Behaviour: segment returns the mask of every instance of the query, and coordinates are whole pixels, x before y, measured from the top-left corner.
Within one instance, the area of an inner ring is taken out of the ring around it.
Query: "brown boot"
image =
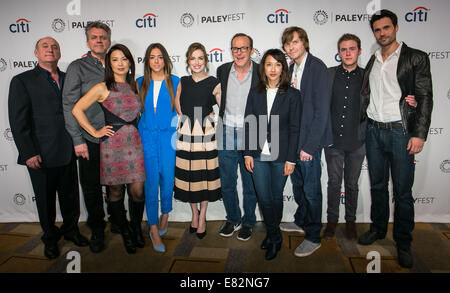
[[[357,235],[355,222],[346,222],[346,237],[351,240],[353,240],[357,239]]]
[[[324,238],[329,239],[333,238],[335,236],[336,226],[337,228],[337,223],[329,222],[327,225],[323,235]]]

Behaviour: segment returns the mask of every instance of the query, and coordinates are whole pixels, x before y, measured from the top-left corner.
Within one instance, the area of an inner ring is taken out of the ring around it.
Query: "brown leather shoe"
[[[333,238],[335,236],[336,226],[337,228],[337,223],[329,222],[327,225],[323,235],[324,238],[329,239]]]
[[[346,222],[346,237],[351,240],[353,240],[357,239],[357,235],[355,222]]]

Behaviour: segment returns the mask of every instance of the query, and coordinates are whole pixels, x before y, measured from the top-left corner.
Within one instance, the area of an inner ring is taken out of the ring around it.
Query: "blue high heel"
[[[162,236],[166,234],[168,230],[168,222],[167,224],[167,228],[164,230],[159,230],[158,228],[158,232],[160,236]],[[159,221],[160,222],[161,222],[162,214]]]
[[[166,234],[168,230],[168,228],[164,229],[166,230],[159,230],[158,228],[159,235],[162,236]]]
[[[166,250],[165,245],[163,244],[160,246],[155,246],[154,242],[153,244],[152,234],[151,236],[151,231],[149,231],[149,235],[152,242],[153,248],[154,250],[158,252],[163,252],[163,254]]]

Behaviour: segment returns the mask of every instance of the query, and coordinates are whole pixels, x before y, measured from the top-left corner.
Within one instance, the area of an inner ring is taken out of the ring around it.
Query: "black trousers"
[[[342,179],[344,179],[345,193],[345,218],[346,222],[355,222],[359,189],[358,182],[360,176],[362,165],[366,150],[364,144],[357,149],[352,151],[346,151],[332,147],[325,148],[325,156],[327,164],[328,179],[327,194],[328,198],[327,218],[328,222],[337,223],[339,219],[339,209],[341,197],[341,191]]]
[[[74,156],[69,164],[60,167],[35,169],[28,168],[35,196],[39,219],[43,232],[42,240],[45,244],[56,243],[59,239],[61,235],[72,236],[79,233],[78,226],[78,222],[80,214],[80,207],[78,181],[76,161]],[[55,225],[56,213],[56,194],[58,194],[59,203],[61,214],[63,219],[63,223],[60,229]]]
[[[84,200],[88,215],[87,223],[91,230],[104,230],[106,223],[104,220],[105,214],[104,212],[102,186],[100,183],[100,148],[99,144],[86,141],[89,154],[89,160],[79,157],[79,165],[80,183],[83,192]]]

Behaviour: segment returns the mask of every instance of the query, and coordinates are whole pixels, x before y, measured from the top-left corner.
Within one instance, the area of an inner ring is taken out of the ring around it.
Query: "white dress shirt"
[[[267,88],[266,96],[267,106],[267,122],[269,123],[270,118],[270,114],[272,106],[278,90],[278,88]],[[265,142],[261,153],[265,155],[270,156],[270,151],[268,146],[267,137]]]
[[[403,42],[399,46],[383,63],[381,52],[381,48],[375,52],[375,60],[369,77],[370,87],[370,102],[367,111],[368,118],[380,122],[386,122],[401,121],[401,116],[399,104],[402,93],[397,77],[397,67]]]
[[[306,60],[308,56],[308,55],[307,51],[300,65],[298,65],[295,63],[294,62],[293,74],[292,72],[291,82],[291,86],[295,87],[295,88],[300,90],[302,77],[304,71]]]

